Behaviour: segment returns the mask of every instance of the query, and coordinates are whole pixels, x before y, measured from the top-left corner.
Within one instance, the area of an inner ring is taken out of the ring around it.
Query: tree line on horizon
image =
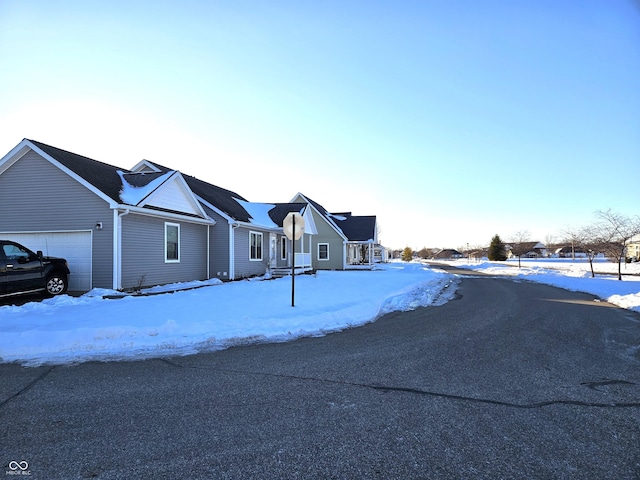
[[[627,247],[631,239],[640,233],[640,216],[631,217],[620,214],[610,209],[595,211],[595,222],[580,228],[568,228],[563,231],[564,243],[571,245],[573,251],[582,251],[590,263],[592,277],[595,277],[593,261],[598,255],[602,255],[618,263],[618,279],[622,280],[621,263],[626,260]],[[498,234],[494,235],[489,244],[487,251],[487,258],[491,261],[507,261],[507,245],[513,256],[518,257],[519,267],[521,257],[527,254],[531,249],[530,235],[528,231],[519,231],[512,235],[507,242],[503,241]],[[416,256],[425,259],[432,258],[437,250],[424,248],[415,252],[410,247],[406,247],[400,254],[401,260],[410,261]],[[470,250],[468,246],[465,251],[469,254],[476,250],[484,250],[484,247],[474,247]]]
[[[609,209],[605,211],[600,210],[595,212],[596,220],[587,226],[575,229],[569,228],[564,231],[565,241],[571,244],[573,251],[578,250],[584,253],[590,264],[592,278],[596,276],[592,261],[599,255],[603,255],[618,264],[618,280],[622,280],[621,265],[623,261],[627,261],[627,247],[633,237],[640,234],[640,216],[632,217],[623,215]],[[488,249],[488,260],[493,261],[505,261],[507,257],[506,246],[509,245],[512,254],[518,257],[519,265],[521,257],[529,252],[529,235],[526,231],[516,233],[508,244],[502,241],[498,234],[493,237]]]

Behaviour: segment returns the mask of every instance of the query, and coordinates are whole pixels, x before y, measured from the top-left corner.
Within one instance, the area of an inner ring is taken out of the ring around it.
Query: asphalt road
[[[138,362],[88,363],[74,366],[27,368],[0,364],[0,478],[65,479],[176,479],[180,478],[263,479],[640,479],[640,316],[594,300],[593,296],[499,278],[470,276],[461,279],[458,298],[442,306],[390,314],[369,325],[320,338],[309,338],[289,343],[246,346],[213,353]]]

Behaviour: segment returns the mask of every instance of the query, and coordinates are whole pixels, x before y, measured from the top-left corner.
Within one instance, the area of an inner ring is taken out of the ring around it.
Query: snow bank
[[[63,296],[23,305],[0,307],[0,362],[18,362],[25,365],[58,364],[100,360],[140,359],[173,355],[183,355],[226,348],[230,346],[261,341],[285,341],[305,336],[317,336],[370,322],[385,313],[443,303],[455,288],[446,289],[452,282],[451,275],[416,264],[394,263],[373,271],[322,272],[296,277],[296,306],[291,308],[291,278],[266,281],[245,281],[222,284],[216,281],[205,287],[152,296],[129,296],[119,299],[104,299],[101,295],[118,293],[98,289],[78,298]],[[195,283],[175,286],[184,289],[202,285]],[[155,293],[167,289],[158,287],[148,292]]]
[[[509,276],[530,281],[551,285],[568,290],[588,293],[621,307],[640,312],[640,264],[636,263],[622,266],[623,280],[619,281],[617,277],[617,264],[606,262],[597,262],[593,264],[597,275],[593,279],[588,261],[577,262],[566,260],[522,260],[520,269],[516,260],[507,262],[492,262],[470,263],[466,260],[457,260],[445,263],[462,268],[469,269],[487,274]]]

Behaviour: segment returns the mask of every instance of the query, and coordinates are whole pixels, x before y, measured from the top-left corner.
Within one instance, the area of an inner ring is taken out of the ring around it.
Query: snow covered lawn
[[[452,297],[456,287],[453,276],[443,271],[416,263],[398,263],[382,265],[373,271],[322,272],[296,277],[296,306],[291,308],[291,278],[264,281],[250,280],[222,284],[218,280],[151,288],[146,293],[159,293],[167,290],[184,289],[173,293],[164,293],[152,296],[130,296],[120,299],[105,299],[102,295],[116,295],[115,291],[95,290],[79,298],[64,296],[18,306],[0,306],[0,362],[18,362],[25,365],[60,364],[97,360],[101,361],[150,358],[217,350],[249,343],[286,341],[305,336],[319,336],[373,321],[385,313],[444,303]],[[592,294],[622,307],[640,312],[640,276],[626,276],[619,282],[615,276],[598,275],[595,279],[590,277],[588,262],[554,261],[523,261],[520,270],[514,262],[491,262],[473,263],[462,260],[447,263],[485,273],[510,276]],[[640,264],[623,265],[623,273],[640,273]],[[598,264],[598,271],[616,272],[616,264]]]
[[[476,263],[472,261],[462,260],[443,262],[461,268],[465,268],[488,274],[508,276],[551,285],[573,291],[585,292],[624,308],[640,312],[640,263],[622,264],[623,281],[618,281],[617,276],[617,264],[604,261],[594,261],[595,278],[591,278],[591,272],[588,260],[575,261],[568,259],[523,260],[519,269],[517,260],[510,260],[506,262],[493,262],[483,261]]]
[[[285,341],[304,336],[317,336],[370,322],[389,311],[406,310],[439,302],[444,303],[456,288],[444,288],[453,280],[449,274],[414,263],[390,263],[371,271],[319,272],[315,275],[295,276],[296,307],[291,307],[291,278],[263,281],[249,280],[222,284],[218,281],[184,284],[168,288],[203,287],[151,296],[130,296],[120,299],[104,299],[102,295],[117,294],[113,291],[93,291],[79,298],[64,296],[17,306],[0,306],[0,362],[18,362],[25,365],[57,364],[99,360],[139,359],[217,350],[236,345],[262,341]],[[168,287],[150,289],[156,293]]]

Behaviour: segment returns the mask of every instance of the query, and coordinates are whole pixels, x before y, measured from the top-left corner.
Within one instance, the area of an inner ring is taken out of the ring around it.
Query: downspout
[[[211,225],[207,224],[207,256],[206,254],[207,262],[207,279],[211,279],[210,272],[210,226]]]
[[[368,248],[369,266],[373,266],[373,242],[369,242]]]
[[[231,223],[230,221],[229,226],[229,274],[228,276],[229,280],[235,280],[235,256],[234,254],[235,250],[234,245],[235,241],[234,236],[234,231],[239,225],[236,223]]]
[[[113,254],[113,290],[121,290],[122,261],[122,217],[130,213],[129,209],[125,209],[122,213],[117,208],[114,209]]]
[[[346,270],[347,268],[347,242],[345,239],[343,242],[343,252],[342,256],[343,260],[343,268],[341,269]]]

